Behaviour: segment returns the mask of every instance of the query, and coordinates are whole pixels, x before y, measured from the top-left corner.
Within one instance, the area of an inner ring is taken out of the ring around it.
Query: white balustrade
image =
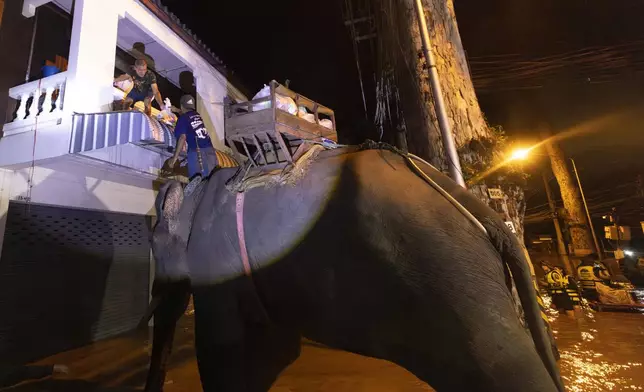
[[[19,101],[19,105],[15,116],[14,123],[26,120],[33,120],[37,118],[54,117],[62,111],[65,83],[66,85],[67,72],[62,72],[55,75],[14,87],[9,90],[9,96]],[[44,92],[44,101],[40,104]],[[53,95],[57,93],[55,100]]]

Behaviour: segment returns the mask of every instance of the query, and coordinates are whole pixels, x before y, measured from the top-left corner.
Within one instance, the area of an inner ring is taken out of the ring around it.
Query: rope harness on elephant
[[[238,239],[239,243],[242,262],[245,274],[250,277],[252,272],[249,260],[248,253],[246,245],[244,227],[243,213],[245,197],[245,192],[239,192],[236,196],[236,219]]]
[[[419,176],[446,199],[487,236],[488,234],[485,228],[478,219],[471,214],[468,210],[432,179],[417,165],[415,161],[418,161],[438,171],[435,167],[421,158],[413,154],[404,152],[393,146],[383,143],[379,143],[369,140],[359,147],[364,150],[369,149],[380,149],[393,152],[403,157],[416,173]]]

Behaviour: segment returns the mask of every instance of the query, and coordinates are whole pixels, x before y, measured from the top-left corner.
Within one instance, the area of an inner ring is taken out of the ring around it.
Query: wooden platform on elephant
[[[234,152],[238,160],[248,159],[253,166],[283,166],[296,160],[295,155],[304,141],[313,142],[322,142],[326,139],[337,143],[337,135],[334,111],[283,86],[274,80],[270,84],[270,95],[266,97],[226,106],[225,127],[225,135],[228,145]],[[296,108],[304,108],[309,113],[303,116],[296,115],[279,108],[278,100],[292,100]]]

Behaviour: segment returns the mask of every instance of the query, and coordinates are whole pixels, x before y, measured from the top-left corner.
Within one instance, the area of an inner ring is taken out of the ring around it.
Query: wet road
[[[561,366],[569,391],[599,392],[610,391],[616,392],[644,390],[644,314],[608,313],[594,313],[577,320],[571,320],[563,316],[556,316],[553,325],[562,356]],[[403,369],[387,362],[363,357],[306,343],[300,359],[284,372],[270,392],[361,392],[430,391],[432,390]],[[71,370],[70,374],[63,377],[22,385],[9,390],[13,391],[118,392],[140,391],[144,381],[147,363],[147,348],[146,336],[137,335],[114,339],[54,356],[43,361],[48,364],[59,363],[67,364]],[[200,391],[199,379],[192,346],[193,336],[189,316],[178,331],[175,349],[165,392],[187,392]]]

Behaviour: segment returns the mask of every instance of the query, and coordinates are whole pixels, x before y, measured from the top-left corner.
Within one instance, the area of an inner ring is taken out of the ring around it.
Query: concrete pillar
[[[73,18],[73,24],[68,67],[68,80],[65,93],[64,110],[68,113],[90,113],[103,111],[113,102],[113,84],[116,52],[118,24],[120,15],[123,10],[122,2],[118,0],[103,1],[95,0],[76,0]]]
[[[194,73],[197,95],[197,111],[201,114],[212,141],[214,147],[222,151],[230,151],[225,145],[224,122],[224,112],[223,101],[227,94],[226,83],[226,79],[222,76],[216,77],[215,71],[210,72],[204,71],[200,72],[198,71]]]

